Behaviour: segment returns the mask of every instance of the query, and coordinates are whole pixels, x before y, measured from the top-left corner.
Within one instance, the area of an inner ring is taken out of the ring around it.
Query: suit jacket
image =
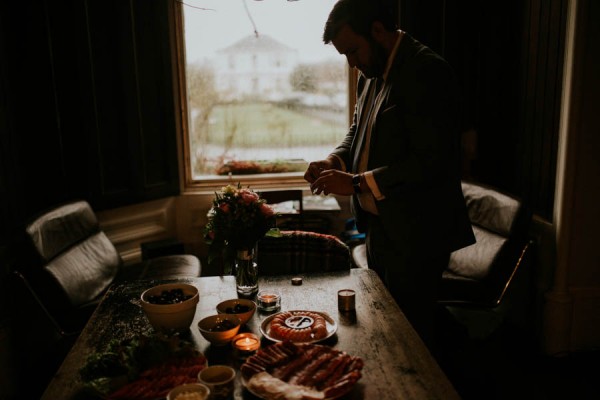
[[[460,96],[457,81],[452,69],[445,60],[406,33],[399,46],[388,76],[382,88],[383,94],[381,101],[374,104],[374,114],[367,171],[372,171],[375,180],[385,199],[376,202],[379,214],[387,234],[399,245],[406,249],[418,251],[453,251],[475,242],[460,184]],[[360,148],[364,145],[364,129],[359,129],[366,115],[364,111],[369,85],[376,83],[360,74],[357,87],[357,101],[352,124],[346,137],[333,153],[342,158],[350,171],[357,172]],[[364,231],[366,227],[366,212],[360,208],[357,197],[353,195],[352,208],[359,230]]]

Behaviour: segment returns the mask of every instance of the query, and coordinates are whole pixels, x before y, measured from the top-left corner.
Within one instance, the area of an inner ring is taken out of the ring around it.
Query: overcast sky
[[[336,0],[300,0],[296,1],[278,0],[182,0],[184,13],[187,62],[192,63],[213,55],[216,50],[229,46],[244,37],[255,34],[252,19],[259,34],[265,34],[298,51],[300,61],[316,61],[325,58],[335,58],[344,61],[331,44],[326,45],[321,41],[324,24],[331,9]],[[247,5],[252,21],[249,17],[244,4]]]

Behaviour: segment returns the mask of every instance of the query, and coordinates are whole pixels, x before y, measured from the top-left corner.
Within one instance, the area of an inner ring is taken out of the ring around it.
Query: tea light
[[[238,356],[243,357],[251,355],[255,353],[260,347],[260,340],[256,334],[250,333],[242,333],[235,336],[232,340],[232,345],[237,352]]]
[[[258,293],[257,298],[258,308],[263,311],[274,311],[280,308],[281,295],[277,290],[271,289],[266,289],[268,290],[263,290]]]
[[[343,289],[338,291],[338,309],[341,311],[351,311],[355,310],[355,291],[351,289]]]

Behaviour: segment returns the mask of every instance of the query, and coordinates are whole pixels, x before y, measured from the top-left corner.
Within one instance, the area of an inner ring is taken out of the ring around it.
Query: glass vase
[[[248,249],[244,249],[238,250],[236,254],[235,265],[236,288],[239,295],[243,297],[253,297],[258,291],[258,267],[255,260],[256,252],[255,248]]]

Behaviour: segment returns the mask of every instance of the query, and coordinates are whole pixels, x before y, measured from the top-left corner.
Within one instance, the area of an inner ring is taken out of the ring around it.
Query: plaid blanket
[[[306,231],[282,231],[282,237],[265,237],[259,241],[257,257],[259,272],[262,275],[290,274],[312,272],[321,272],[350,269],[352,265],[351,255],[349,247],[336,236]]]

